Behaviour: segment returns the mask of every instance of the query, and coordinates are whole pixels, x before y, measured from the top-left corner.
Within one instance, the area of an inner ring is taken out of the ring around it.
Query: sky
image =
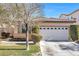
[[[44,12],[44,16],[49,18],[52,17],[57,18],[62,14],[67,14],[71,13],[76,10],[79,9],[79,3],[45,3],[43,8]]]

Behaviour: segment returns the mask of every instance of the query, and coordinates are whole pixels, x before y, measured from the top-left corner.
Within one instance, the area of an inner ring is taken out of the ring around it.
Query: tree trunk
[[[29,48],[29,28],[28,30],[29,27],[26,23],[26,49],[28,52]]]
[[[28,52],[29,48],[29,32],[27,31],[26,35],[27,33],[26,40],[26,49]]]

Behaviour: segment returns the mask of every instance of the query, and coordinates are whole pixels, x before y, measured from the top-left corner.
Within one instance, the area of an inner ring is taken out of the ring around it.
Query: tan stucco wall
[[[40,26],[48,26],[52,27],[53,26],[69,26],[74,23],[52,23],[46,22],[44,23],[40,22],[36,23]]]

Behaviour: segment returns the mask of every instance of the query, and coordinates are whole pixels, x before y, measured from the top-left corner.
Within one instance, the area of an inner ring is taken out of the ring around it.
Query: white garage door
[[[68,40],[68,27],[41,27],[40,29],[40,33],[43,37],[43,40]]]

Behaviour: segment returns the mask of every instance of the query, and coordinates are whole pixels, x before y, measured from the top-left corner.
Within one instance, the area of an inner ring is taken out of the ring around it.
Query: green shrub
[[[77,29],[77,25],[71,25],[70,28],[70,35],[73,41],[78,40],[78,34]]]
[[[32,28],[32,32],[31,37],[34,43],[36,43],[41,42],[39,41],[43,38],[42,37],[39,33],[39,29],[40,30],[38,25],[36,25]]]
[[[34,43],[36,43],[40,42],[40,41],[42,38],[42,36],[38,34],[34,33],[32,33],[31,35],[31,39],[32,38]]]
[[[32,30],[33,33],[39,33],[39,26],[37,25],[35,25]]]
[[[1,35],[3,39],[8,38],[10,35],[10,33],[2,32]]]

